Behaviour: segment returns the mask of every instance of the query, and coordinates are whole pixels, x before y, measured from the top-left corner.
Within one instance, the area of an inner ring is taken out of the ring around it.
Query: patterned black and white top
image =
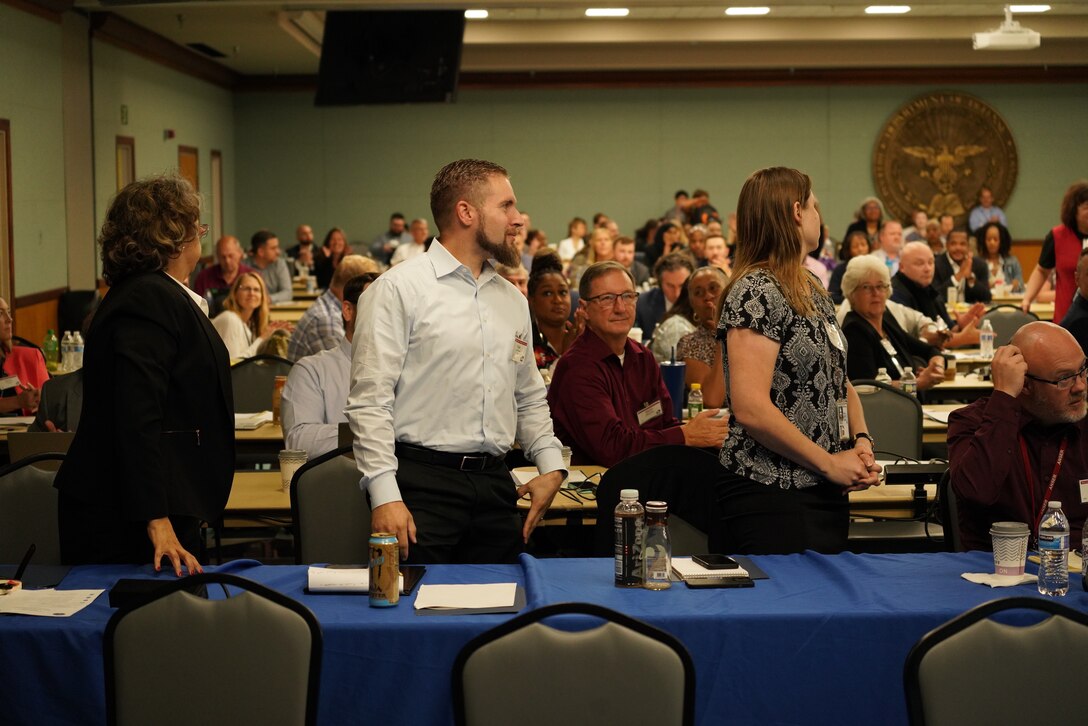
[[[811,317],[799,316],[790,306],[773,274],[761,268],[749,273],[730,288],[719,324],[718,335],[723,341],[729,328],[748,328],[777,342],[781,345],[774,367],[770,395],[775,406],[803,433],[819,446],[834,454],[842,449],[838,436],[837,402],[846,400],[846,341],[837,323],[833,305],[829,298],[813,293],[817,314]],[[820,475],[762,446],[733,418],[720,457],[722,465],[736,474],[766,484],[787,488],[807,488],[823,481]],[[722,356],[727,391],[729,387],[729,362],[727,352]]]

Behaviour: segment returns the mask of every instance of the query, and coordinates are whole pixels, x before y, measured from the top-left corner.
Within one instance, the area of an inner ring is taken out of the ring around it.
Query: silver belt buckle
[[[463,456],[459,468],[462,471],[481,471],[485,468],[487,457],[485,456],[469,456]]]

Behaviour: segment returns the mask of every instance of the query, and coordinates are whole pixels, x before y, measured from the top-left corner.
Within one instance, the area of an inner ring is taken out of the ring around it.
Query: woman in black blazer
[[[84,361],[84,397],[79,429],[57,477],[62,558],[67,564],[152,562],[157,571],[165,555],[177,574],[202,571],[197,558],[201,522],[219,518],[231,490],[234,466],[233,405],[227,352],[198,297],[184,285],[201,254],[200,238],[208,231],[199,221],[200,199],[189,183],[177,177],[158,177],[134,182],[119,192],[110,205],[99,239],[105,280],[112,286],[92,319]]]

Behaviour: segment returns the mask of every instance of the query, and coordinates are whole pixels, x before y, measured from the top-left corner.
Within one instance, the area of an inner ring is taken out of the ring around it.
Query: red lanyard
[[[1039,525],[1044,514],[1061,468],[1068,442],[1068,437],[1063,437],[1052,473],[1037,516],[1034,523],[1033,532],[1037,533]],[[1027,446],[1023,436],[1018,435],[1026,479],[1031,500],[1032,509],[1035,509],[1035,491],[1036,487],[1029,462]]]

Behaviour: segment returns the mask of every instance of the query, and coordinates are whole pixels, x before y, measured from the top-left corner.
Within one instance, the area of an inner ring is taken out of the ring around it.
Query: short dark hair
[[[261,229],[254,233],[251,238],[251,253],[255,254],[268,243],[270,239],[279,238],[276,234],[270,230],[266,229]]]
[[[447,164],[435,175],[430,194],[430,206],[433,218],[440,231],[449,226],[452,220],[451,216],[458,201],[464,200],[477,207],[483,203],[482,185],[492,176],[509,177],[506,168],[492,162],[474,159],[462,159]]]
[[[559,275],[566,284],[566,279],[563,275],[563,264],[555,251],[550,249],[542,249],[533,257],[531,269],[527,283],[527,290],[530,296],[534,294],[538,286],[545,276],[552,274]]]
[[[103,267],[103,278],[109,285],[116,285],[132,275],[165,269],[170,261],[180,255],[182,246],[200,237],[200,197],[188,181],[178,175],[161,175],[132,182],[119,191],[110,203],[98,239]]]
[[[999,242],[998,254],[1002,257],[1006,257],[1010,254],[1012,241],[1010,232],[1005,226],[998,222],[994,221],[990,221],[976,231],[977,241],[981,245],[980,254],[986,254],[985,243],[986,235],[989,228],[993,227],[998,230]]]
[[[687,197],[689,196],[687,192],[682,189],[675,192],[674,196],[674,200],[677,199],[682,196]]]
[[[1063,224],[1075,231],[1079,231],[1077,227],[1076,216],[1076,211],[1078,206],[1083,203],[1088,202],[1088,180],[1080,180],[1069,187],[1064,195],[1061,207],[1061,213],[1060,217]]]
[[[666,272],[672,272],[681,269],[687,269],[689,274],[694,272],[694,263],[690,255],[683,252],[672,252],[658,259],[654,266],[654,276],[660,283],[661,275]]]
[[[377,279],[380,273],[372,272],[369,272],[353,277],[344,284],[344,300],[353,305],[357,305],[359,298],[367,285]]]
[[[696,188],[692,194],[692,198],[706,197],[709,198],[709,194],[706,190],[701,188]]]
[[[579,294],[580,300],[588,300],[591,287],[593,281],[611,272],[622,272],[630,281],[633,289],[637,286],[632,274],[628,269],[619,263],[612,260],[597,262],[589,266],[583,273],[579,281]]]
[[[839,259],[845,263],[851,259],[851,254],[852,240],[858,236],[864,239],[867,247],[871,250],[871,244],[866,233],[860,230],[853,230],[841,244],[839,252]]]
[[[613,246],[624,245],[636,245],[635,240],[629,237],[620,235],[613,242]]]
[[[405,216],[402,213],[398,212],[394,212],[390,217],[390,221],[394,220],[399,219],[403,221],[405,220]]]

